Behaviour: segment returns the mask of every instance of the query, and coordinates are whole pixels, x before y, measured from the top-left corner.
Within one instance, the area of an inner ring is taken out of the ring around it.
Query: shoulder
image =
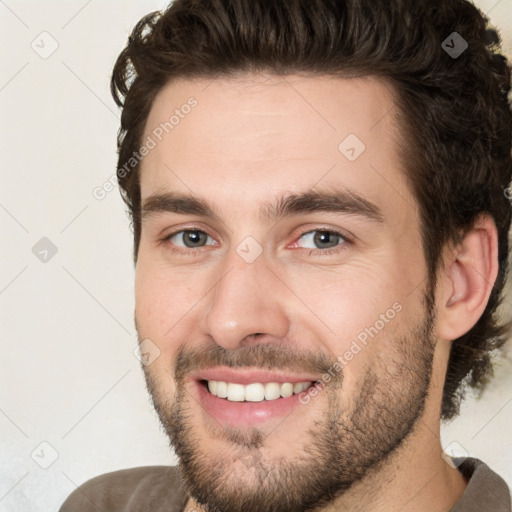
[[[95,512],[102,510],[110,512],[139,512],[143,510],[177,512],[181,512],[187,500],[187,496],[175,467],[169,466],[146,466],[120,470],[104,474],[91,479],[86,482],[73,491],[63,504],[59,512]]]
[[[511,499],[510,490],[503,478],[496,473],[482,461],[475,458],[453,458],[453,462],[464,477],[467,483],[466,489],[460,499],[450,512],[478,511],[511,512]]]

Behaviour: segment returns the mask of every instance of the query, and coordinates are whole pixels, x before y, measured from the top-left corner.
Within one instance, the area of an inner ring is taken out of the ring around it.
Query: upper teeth
[[[244,401],[259,402],[265,400],[274,400],[281,397],[285,398],[295,394],[301,393],[311,386],[312,382],[302,382],[294,384],[290,383],[252,383],[248,385],[244,385],[236,383],[229,383],[222,381],[208,380],[208,388],[211,394],[220,398],[226,398],[231,401]]]

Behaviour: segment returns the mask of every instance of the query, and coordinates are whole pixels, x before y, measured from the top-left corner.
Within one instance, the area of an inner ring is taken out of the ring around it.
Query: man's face
[[[157,96],[147,122],[143,143],[148,136],[157,143],[142,161],[141,176],[143,219],[136,275],[136,318],[139,337],[158,357],[144,369],[154,404],[175,448],[184,480],[198,502],[209,503],[212,510],[299,510],[321,503],[343,492],[396,449],[422,415],[431,373],[434,339],[431,312],[425,307],[426,268],[420,241],[416,203],[407,187],[398,154],[394,101],[389,86],[374,79],[345,79],[291,76],[284,78],[249,75],[235,79],[180,80],[167,85]],[[177,108],[179,120],[162,130]],[[192,96],[197,102],[193,108],[182,108]]]

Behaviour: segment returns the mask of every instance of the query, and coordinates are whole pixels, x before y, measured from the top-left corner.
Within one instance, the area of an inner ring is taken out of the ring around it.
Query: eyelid
[[[323,226],[319,226],[301,232],[298,236],[294,237],[294,241],[291,247],[293,251],[302,250],[302,251],[307,251],[307,255],[315,257],[320,256],[326,257],[331,256],[336,256],[349,248],[349,246],[353,245],[352,237],[346,235],[344,231],[337,228]],[[296,246],[301,238],[315,232],[324,232],[333,234],[339,236],[341,239],[340,243],[332,247],[326,248],[311,248]]]
[[[165,246],[166,249],[177,254],[185,255],[198,254],[211,249],[208,248],[214,247],[219,244],[215,237],[205,228],[196,224],[189,224],[176,227],[169,232],[159,237],[158,243]],[[188,231],[199,231],[203,233],[208,237],[212,239],[216,243],[207,245],[195,247],[185,247],[176,245],[171,242],[171,238],[183,232],[187,232]]]
[[[338,235],[344,240],[349,243],[355,243],[356,237],[345,230],[338,227],[322,225],[311,227],[305,230],[303,227],[294,231],[298,234],[292,234],[294,240],[293,244],[297,242],[302,237],[313,232],[326,232]]]
[[[208,247],[214,247],[219,244],[215,237],[210,234],[208,230],[195,224],[192,224],[179,227],[164,235],[161,239],[161,243],[169,245],[174,252],[184,254],[197,253],[205,250],[209,250]],[[321,232],[328,232],[340,236],[343,240],[343,242],[333,247],[322,249],[315,249],[299,247],[293,247],[293,249],[302,249],[309,252],[310,255],[317,254],[323,254],[325,255],[346,249],[345,245],[353,245],[355,237],[348,234],[343,229],[323,225],[310,228],[305,230],[302,228],[297,235],[294,235],[294,241],[286,246],[294,245],[299,240],[306,235],[316,231]],[[174,236],[185,231],[199,231],[205,234],[214,240],[214,244],[188,248],[174,245],[169,240]]]
[[[213,230],[204,226],[193,223],[182,225],[173,227],[170,231],[164,230],[165,234],[159,235],[159,239],[166,240],[177,234],[181,232],[190,231],[199,231],[204,233],[208,236],[216,240],[218,238],[216,234],[212,234]]]
[[[209,244],[207,242],[204,246],[192,247],[183,246],[173,242],[173,246],[179,247],[183,249],[193,249],[191,248],[198,249],[204,247],[215,245],[215,240],[213,237],[206,232],[202,230],[188,229],[183,229],[170,234],[164,239],[170,242],[172,238],[174,238],[180,235],[183,236],[184,233],[195,232],[201,233],[207,236],[207,241],[210,239],[214,242]]]

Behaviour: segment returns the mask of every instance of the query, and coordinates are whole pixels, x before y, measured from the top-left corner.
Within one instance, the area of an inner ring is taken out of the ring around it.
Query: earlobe
[[[484,311],[496,279],[498,271],[497,231],[494,222],[490,216],[486,215],[478,219],[471,230],[466,233],[461,242],[450,254],[448,262],[446,261],[439,288],[441,293],[438,310],[438,334],[441,339],[452,340],[462,336],[474,326]]]

